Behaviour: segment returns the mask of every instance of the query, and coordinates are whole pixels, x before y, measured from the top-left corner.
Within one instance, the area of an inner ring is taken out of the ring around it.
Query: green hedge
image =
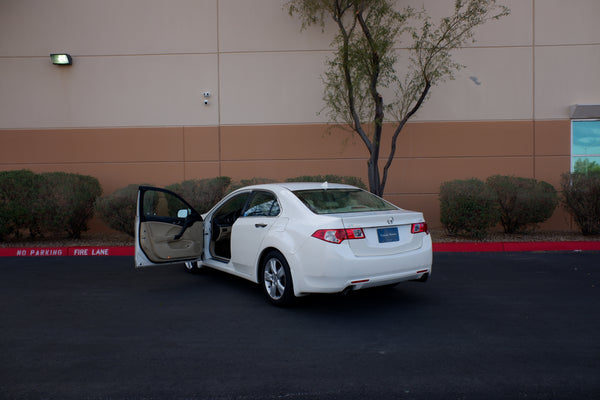
[[[131,184],[127,186],[119,189],[109,195],[105,196],[99,198],[96,203],[96,210],[99,217],[111,228],[118,231],[123,232],[133,237],[135,236],[135,223],[136,209],[138,189],[140,185],[146,186],[147,184]]]
[[[557,192],[553,186],[546,182],[531,179],[509,176],[496,175],[488,178],[486,182],[489,187],[495,192],[500,215],[500,222],[506,233],[513,233],[520,231],[533,224],[537,224],[548,220],[553,214],[558,204],[559,200]]]
[[[83,175],[61,172],[41,173],[40,197],[43,201],[42,205],[43,215],[43,230],[51,232],[61,233],[66,232],[69,238],[79,238],[82,232],[89,230],[88,222],[94,216],[94,205],[98,196],[102,195],[102,189],[97,178]]]
[[[188,180],[167,186],[166,189],[173,191],[182,197],[194,207],[194,209],[200,213],[206,212],[220,200],[224,197],[231,182],[231,177],[222,176],[221,177],[202,179]]]
[[[39,199],[40,176],[28,170],[17,170],[15,171],[0,171],[0,240],[8,236],[13,235],[16,237],[21,237],[23,231],[29,231],[30,236],[40,235],[39,218],[40,220]]]
[[[29,232],[30,237],[40,236],[49,233],[66,233],[69,238],[79,238],[82,232],[88,230],[88,223],[94,212],[94,203],[102,191],[99,181],[94,177],[70,173],[56,172],[37,174],[27,170],[0,171],[0,218],[3,222],[0,228],[0,239],[11,235],[18,238],[25,232]]]
[[[486,236],[490,228],[499,223],[503,226],[505,233],[512,233],[524,230],[526,227],[546,221],[552,216],[559,202],[559,198],[556,189],[549,183],[532,179],[511,176],[496,175],[489,177],[485,183],[479,179],[459,180],[442,183],[440,190],[440,199],[441,221],[449,234],[459,234],[475,238],[482,238]]]
[[[583,235],[596,235],[600,234],[600,172],[582,173],[575,172],[562,174],[561,184],[561,188],[563,192],[563,203],[565,207],[572,216],[579,227]]]
[[[440,200],[441,222],[444,226],[449,234],[454,235],[462,235],[477,239],[484,238],[488,233],[489,228],[498,222],[499,214],[496,200],[496,196],[492,189],[481,180],[473,178],[466,180],[456,180],[442,183],[439,196]]]

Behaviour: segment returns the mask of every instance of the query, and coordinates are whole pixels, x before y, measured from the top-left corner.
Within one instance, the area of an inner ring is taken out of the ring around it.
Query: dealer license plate
[[[397,227],[391,227],[387,228],[381,228],[377,229],[377,231],[379,243],[383,243],[394,242],[399,241],[399,235]]]

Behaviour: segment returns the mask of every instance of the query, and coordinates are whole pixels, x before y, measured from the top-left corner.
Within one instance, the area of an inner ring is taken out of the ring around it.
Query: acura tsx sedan
[[[233,191],[202,216],[181,197],[165,189],[143,186],[139,187],[136,220],[135,253],[136,267],[180,263],[184,262],[189,271],[208,266],[246,279],[260,285],[268,300],[276,305],[288,305],[297,297],[313,293],[333,293],[395,284],[404,281],[425,281],[432,273],[432,244],[427,225],[421,213],[402,209],[366,191],[353,186],[326,183],[281,183],[250,186]]]

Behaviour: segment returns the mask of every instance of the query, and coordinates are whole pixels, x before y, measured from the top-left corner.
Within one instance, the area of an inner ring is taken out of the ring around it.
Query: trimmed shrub
[[[135,223],[137,199],[138,189],[140,185],[146,186],[147,184],[131,184],[119,189],[111,194],[98,198],[95,207],[98,215],[110,228],[127,234],[133,237],[135,236]]]
[[[0,171],[0,239],[9,235],[21,236],[21,231],[28,230],[31,237],[40,234],[39,220],[40,216],[40,206],[38,193],[40,185],[40,176],[28,170],[15,170],[13,171]]]
[[[526,226],[543,222],[550,218],[554,212],[557,206],[559,201],[557,192],[553,186],[546,182],[530,179],[511,176],[507,176],[496,175],[488,178],[486,182],[495,192],[500,214],[500,221],[505,233],[513,233],[524,229]]]
[[[355,186],[364,189],[368,189],[364,183],[360,178],[352,176],[325,175],[316,175],[314,176],[302,176],[291,178],[286,179],[286,182],[324,182],[346,184]]]
[[[484,238],[488,233],[489,228],[497,223],[499,216],[497,208],[495,193],[481,180],[475,178],[466,180],[456,180],[442,183],[440,190],[440,200],[441,214],[440,219],[449,234],[454,235],[462,235],[473,238],[478,239]]]
[[[173,191],[182,197],[191,204],[194,209],[200,213],[206,212],[220,200],[224,197],[231,182],[231,178],[223,176],[221,177],[193,180],[188,180],[167,186],[166,189]]]
[[[95,177],[63,172],[40,173],[41,183],[39,197],[43,202],[41,209],[43,217],[40,222],[42,231],[57,232],[66,232],[69,238],[79,238],[82,232],[89,230],[88,223],[94,213],[94,207],[97,197],[101,195],[102,191],[99,181]]]
[[[600,234],[600,173],[566,173],[562,175],[561,184],[561,188],[564,196],[563,203],[565,207],[572,216],[579,227],[583,235],[596,235]]]

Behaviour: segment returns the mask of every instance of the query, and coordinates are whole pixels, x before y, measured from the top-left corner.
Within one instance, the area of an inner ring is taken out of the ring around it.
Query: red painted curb
[[[500,252],[504,251],[502,243],[490,242],[491,243],[481,242],[463,242],[459,243],[433,243],[433,251],[436,252]]]
[[[600,241],[566,241],[564,242],[492,242],[494,243],[478,242],[448,243],[433,243],[433,252],[515,252],[538,251],[596,251],[600,250]]]
[[[135,252],[133,246],[122,246],[120,247],[67,247],[45,248],[33,248],[29,247],[25,248],[20,248],[16,247],[12,248],[0,248],[0,256],[11,257],[37,257],[60,256],[133,256]]]
[[[470,242],[448,243],[433,243],[433,252],[516,252],[539,251],[600,251],[600,241],[572,241],[568,242]],[[135,246],[97,247],[83,246],[77,247],[35,248],[31,247],[19,248],[20,247],[8,248],[0,248],[0,257],[39,257],[62,256],[135,256]]]

